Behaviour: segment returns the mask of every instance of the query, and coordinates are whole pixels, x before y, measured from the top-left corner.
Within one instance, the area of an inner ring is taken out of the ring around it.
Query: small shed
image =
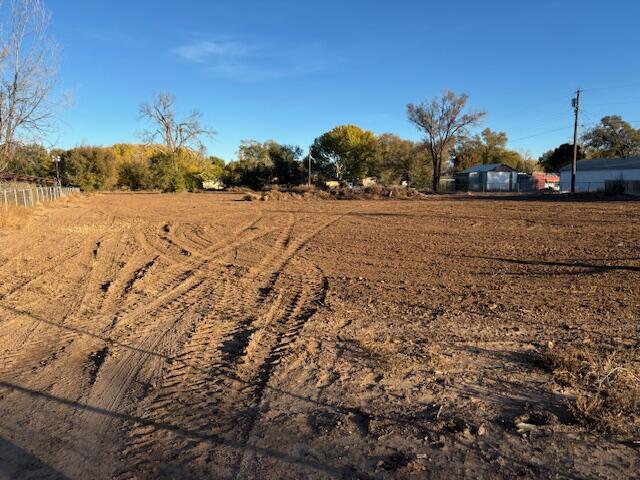
[[[461,172],[455,174],[456,188],[460,190],[480,192],[506,192],[518,190],[518,173],[507,165],[500,163],[494,163],[492,164],[479,164],[471,167]]]
[[[576,184],[576,191],[588,192],[589,191],[605,191],[606,181],[640,181],[640,157],[616,157],[618,158],[583,160],[577,161]],[[569,191],[571,187],[572,165],[570,164],[560,168],[560,188],[564,191]]]

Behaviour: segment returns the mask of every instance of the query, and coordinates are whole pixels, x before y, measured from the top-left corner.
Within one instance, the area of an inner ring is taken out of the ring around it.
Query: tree
[[[377,153],[378,157],[374,174],[384,183],[400,183],[404,181],[414,186],[425,187],[431,183],[431,163],[423,143],[403,139],[393,134],[385,133],[378,137]]]
[[[354,125],[341,125],[315,139],[311,149],[311,153],[313,160],[313,168],[325,177],[348,181],[356,181],[361,178],[375,172],[375,168],[377,145],[377,139],[373,132],[364,130]]]
[[[301,162],[302,150],[299,146],[287,145],[281,145],[275,142],[271,142],[269,146],[269,153],[273,166],[273,178],[279,184],[291,186],[299,184],[303,182],[305,177],[305,170]]]
[[[114,156],[110,148],[106,148],[85,146],[75,148],[62,153],[61,155],[61,170],[64,184],[77,186],[86,191],[105,190],[111,189],[117,185],[117,173]]]
[[[7,170],[11,172],[37,176],[42,177],[55,176],[55,167],[53,164],[52,158],[46,148],[37,144],[29,144],[27,145],[16,145],[13,150],[12,154],[7,164]]]
[[[616,157],[624,157],[640,155],[640,130],[635,129],[627,122],[623,120],[620,116],[615,115],[603,117],[598,125],[585,133],[582,138],[585,145],[586,153],[589,158],[601,157],[605,158]]]
[[[203,152],[205,148],[201,139],[215,136],[215,131],[201,125],[202,113],[195,109],[182,120],[178,120],[174,111],[175,96],[169,93],[159,93],[151,103],[142,103],[139,109],[139,116],[153,124],[152,129],[142,132],[142,140],[149,144],[160,141],[169,153],[175,153],[182,150],[199,151]]]
[[[408,118],[424,134],[424,140],[430,154],[433,168],[432,186],[434,191],[438,190],[442,170],[448,159],[448,154],[455,144],[459,137],[465,135],[470,127],[477,125],[484,116],[486,112],[462,113],[469,97],[465,94],[458,95],[448,90],[440,97],[435,97],[430,101],[425,101],[419,105],[408,104],[407,109]]]
[[[540,167],[535,160],[529,158],[517,151],[508,149],[507,146],[508,138],[505,132],[497,132],[493,131],[489,128],[485,128],[481,133],[469,138],[467,137],[460,138],[453,153],[453,165],[456,172],[462,171],[474,165],[500,163],[507,165],[517,171],[531,173]]]
[[[0,171],[5,170],[17,145],[24,139],[36,140],[44,135],[50,126],[55,108],[50,99],[55,84],[56,70],[57,45],[47,33],[50,17],[41,0],[9,0],[6,6],[9,11],[3,11],[5,6],[0,7],[1,17],[5,20],[0,27],[2,38],[0,42]]]
[[[271,183],[290,185],[298,184],[304,182],[304,171],[301,161],[302,151],[299,146],[282,145],[272,140],[263,143],[252,140],[246,140],[241,142],[238,152],[238,160],[228,165],[225,170],[224,183],[231,185],[242,185],[258,190]]]
[[[539,162],[546,172],[558,172],[560,168],[572,162],[573,158],[573,144],[565,143],[552,150],[546,152],[539,158]],[[577,159],[579,160],[585,158],[582,148],[578,144],[578,154]]]

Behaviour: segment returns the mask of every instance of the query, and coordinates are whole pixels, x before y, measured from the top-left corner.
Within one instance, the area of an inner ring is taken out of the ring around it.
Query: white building
[[[619,180],[632,181],[640,181],[640,157],[619,158],[603,159],[583,160],[577,161],[576,186],[576,191],[605,191],[605,181],[615,181]],[[560,169],[560,187],[562,191],[569,191],[571,187],[572,167],[570,163]]]

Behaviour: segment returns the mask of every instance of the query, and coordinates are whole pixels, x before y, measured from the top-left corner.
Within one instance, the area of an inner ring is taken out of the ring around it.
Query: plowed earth
[[[0,233],[0,478],[52,478],[479,478],[630,478],[640,472],[640,452],[633,444],[591,434],[573,420],[565,403],[573,396],[536,362],[537,351],[550,340],[556,344],[606,341],[611,345],[638,346],[640,328],[640,203],[516,201],[490,199],[438,198],[415,201],[238,202],[239,195],[108,194],[80,198],[33,214],[22,228]],[[518,432],[515,422],[533,409],[547,413],[533,431]]]

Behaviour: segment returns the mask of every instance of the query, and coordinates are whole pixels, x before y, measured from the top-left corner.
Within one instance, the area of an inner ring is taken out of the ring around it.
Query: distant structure
[[[607,184],[617,183],[621,184],[628,185],[627,189],[632,188],[640,181],[640,157],[617,157],[619,158],[584,160],[577,161],[576,192],[584,192],[605,191]],[[571,164],[560,168],[560,187],[562,191],[569,191],[571,187]]]
[[[543,172],[533,172],[531,175],[534,183],[533,188],[538,191],[543,190],[560,190],[560,176],[556,174],[547,173]]]
[[[500,163],[492,164],[478,164],[454,175],[457,190],[476,192],[509,192],[518,190],[518,173],[507,165]]]

